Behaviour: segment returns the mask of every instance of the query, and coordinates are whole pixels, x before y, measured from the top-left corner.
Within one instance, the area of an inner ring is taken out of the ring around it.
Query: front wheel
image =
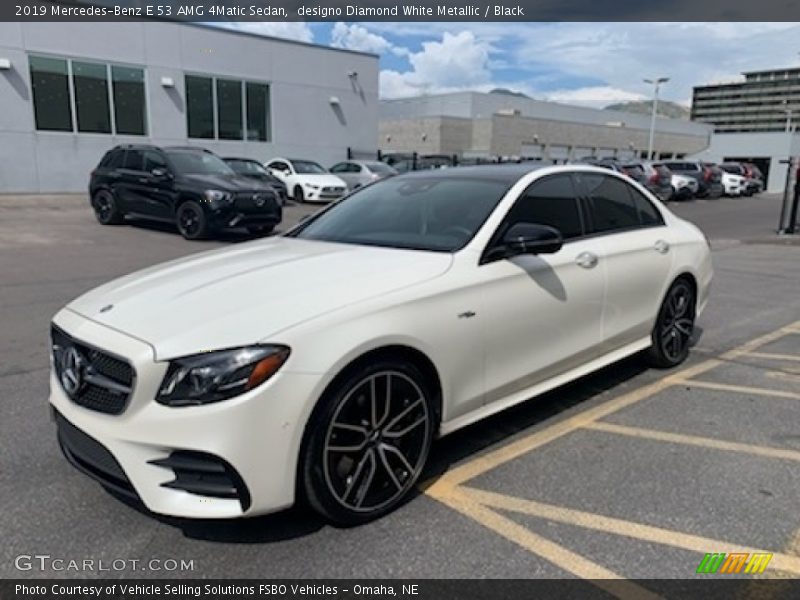
[[[696,305],[696,299],[693,286],[685,279],[678,279],[669,289],[659,311],[651,337],[652,345],[648,351],[648,358],[652,365],[658,368],[669,368],[677,366],[685,360],[689,354],[691,338],[694,328]]]
[[[301,204],[305,202],[304,193],[302,187],[296,185],[293,192],[293,200],[296,202]]]
[[[186,201],[179,206],[176,215],[176,222],[178,230],[185,239],[190,240],[197,240],[205,238],[209,232],[208,222],[205,214],[201,206],[197,203],[193,201]]]
[[[433,392],[420,371],[412,364],[389,361],[378,361],[354,372],[323,397],[320,406],[310,423],[301,463],[301,478],[306,497],[313,508],[334,523],[349,526],[373,520],[393,510],[406,499],[425,465],[434,432],[435,416]]]

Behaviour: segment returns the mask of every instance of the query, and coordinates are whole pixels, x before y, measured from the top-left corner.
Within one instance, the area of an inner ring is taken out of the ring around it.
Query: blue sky
[[[692,85],[737,80],[741,71],[787,66],[800,66],[800,23],[371,23],[233,23],[231,26],[254,32],[380,54],[380,96],[390,98],[463,90],[487,90],[501,86],[542,99],[600,107],[613,102],[648,98],[652,91],[641,79],[664,76],[671,77],[662,92],[664,98],[689,105]]]

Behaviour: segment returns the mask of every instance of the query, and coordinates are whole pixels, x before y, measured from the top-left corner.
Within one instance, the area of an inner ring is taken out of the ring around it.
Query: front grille
[[[57,327],[53,325],[51,329],[52,353],[56,375],[64,391],[73,402],[88,409],[112,415],[119,415],[124,411],[133,388],[135,377],[134,369],[128,362],[73,338]]]
[[[326,186],[322,188],[322,193],[340,194],[344,193],[345,188],[343,187]]]
[[[136,496],[134,489],[122,468],[112,454],[100,443],[76,427],[59,413],[54,411],[57,428],[59,444],[67,460],[76,468],[99,482],[103,485],[130,496]]]

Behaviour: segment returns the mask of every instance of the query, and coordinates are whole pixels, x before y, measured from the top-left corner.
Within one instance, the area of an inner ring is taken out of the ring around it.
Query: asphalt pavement
[[[84,197],[0,197],[0,532],[0,577],[91,576],[190,577],[524,578],[691,577],[705,552],[766,551],[774,554],[767,573],[800,576],[800,517],[797,512],[800,477],[800,247],[795,239],[775,236],[781,199],[765,194],[751,198],[721,199],[672,204],[673,210],[699,225],[712,240],[716,276],[708,309],[698,322],[699,336],[690,360],[678,371],[649,370],[634,357],[436,442],[419,495],[396,512],[372,524],[352,529],[330,527],[304,508],[237,522],[190,521],[153,516],[109,493],[74,470],[60,456],[48,411],[47,344],[49,318],[64,304],[82,292],[119,275],[172,258],[250,239],[236,231],[217,241],[186,242],[169,226],[140,223],[105,228],[96,223]],[[96,561],[89,570],[59,570],[53,559]],[[286,227],[314,208],[288,207]],[[51,557],[26,569],[27,554]],[[186,565],[173,571],[170,559]]]

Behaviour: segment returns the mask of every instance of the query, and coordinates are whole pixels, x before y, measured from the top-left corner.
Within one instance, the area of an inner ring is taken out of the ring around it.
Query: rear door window
[[[592,173],[580,173],[580,180],[583,193],[588,201],[591,233],[609,233],[637,228],[643,225],[639,209],[636,204],[627,184],[618,178]]]

